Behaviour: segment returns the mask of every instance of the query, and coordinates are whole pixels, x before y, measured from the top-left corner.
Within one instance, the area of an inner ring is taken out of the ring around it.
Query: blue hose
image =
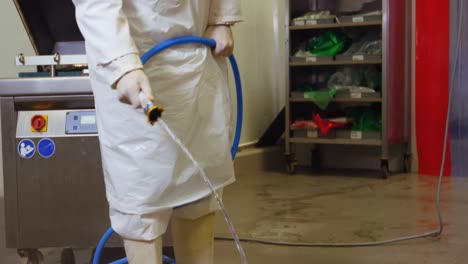
[[[232,68],[236,86],[237,108],[237,115],[235,136],[231,150],[232,159],[235,159],[239,146],[242,128],[243,118],[243,101],[242,86],[239,68],[235,58],[232,54],[229,58]],[[188,36],[186,37],[180,37],[168,40],[154,47],[141,57],[142,62],[145,64],[154,56],[167,49],[176,46],[186,44],[200,44],[205,45],[211,48],[216,48],[216,40],[193,36]],[[114,232],[113,228],[110,228],[102,237],[95,251],[95,254],[93,260],[93,264],[99,264],[102,252],[107,242]],[[163,256],[164,263],[171,264],[175,264],[174,260],[165,256]],[[113,264],[127,264],[128,260],[126,258],[110,263]]]

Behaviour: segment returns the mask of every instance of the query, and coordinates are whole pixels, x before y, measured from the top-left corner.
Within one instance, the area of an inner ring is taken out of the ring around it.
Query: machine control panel
[[[98,133],[97,128],[96,119],[96,115],[95,111],[76,111],[72,112],[67,112],[66,119],[66,134],[94,134]]]
[[[98,135],[95,109],[69,109],[65,110],[49,110],[27,111],[18,111],[16,137],[19,139],[44,138],[71,137],[93,137]]]

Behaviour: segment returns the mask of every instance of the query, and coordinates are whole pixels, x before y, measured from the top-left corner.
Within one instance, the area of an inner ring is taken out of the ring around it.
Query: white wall
[[[285,102],[285,74],[287,70],[286,66],[285,29],[285,1],[281,0],[255,1],[243,0],[244,22],[239,24],[234,27],[235,40],[235,54],[238,60],[244,86],[245,113],[242,143],[245,144],[256,142],[284,106]]]

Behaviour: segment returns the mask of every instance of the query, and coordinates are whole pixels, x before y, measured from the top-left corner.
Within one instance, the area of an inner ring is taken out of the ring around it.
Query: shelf
[[[323,138],[291,138],[289,139],[290,143],[309,144],[319,144],[340,145],[356,145],[377,146],[381,146],[382,144],[382,140],[376,139],[367,139],[359,140],[340,138],[329,139]]]
[[[367,65],[382,64],[382,60],[366,60],[362,61],[356,60],[344,60],[342,61],[327,61],[307,62],[291,62],[288,64],[292,67],[309,66],[317,66],[336,65]]]
[[[377,103],[382,102],[382,99],[380,98],[335,98],[331,101],[333,102],[352,103]],[[290,102],[299,103],[312,103],[313,101],[309,99],[301,98],[290,98]]]
[[[351,27],[357,27],[376,26],[380,26],[382,25],[382,21],[372,21],[368,22],[356,23],[349,22],[351,23],[342,23],[322,24],[313,25],[297,26],[290,26],[289,29],[293,31],[303,30],[318,29],[336,28]]]

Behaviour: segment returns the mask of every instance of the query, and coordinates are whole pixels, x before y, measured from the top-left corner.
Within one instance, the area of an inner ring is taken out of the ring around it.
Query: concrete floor
[[[318,174],[310,171],[303,171],[293,176],[274,170],[266,171],[253,160],[236,163],[238,181],[224,192],[225,204],[235,224],[240,237],[255,238],[278,241],[322,243],[345,242],[361,242],[376,241],[417,234],[438,228],[434,202],[437,180],[433,177],[425,177],[414,175],[394,175],[388,180],[379,179],[377,171],[372,173],[342,171],[330,172]],[[348,248],[322,248],[284,247],[243,243],[249,263],[281,264],[286,263],[357,263],[361,264],[410,263],[466,263],[468,239],[468,179],[460,178],[448,178],[444,181],[442,204],[445,220],[445,232],[441,240],[425,239],[378,247]],[[216,245],[216,263],[229,264],[240,264],[233,242],[217,240]],[[0,263],[18,263],[16,251],[4,249],[3,234],[0,243]],[[47,263],[59,263],[59,251],[55,249],[42,250],[46,256]],[[77,250],[76,254],[79,264],[88,263],[90,250]],[[216,234],[220,236],[229,236],[226,226],[219,215]]]

